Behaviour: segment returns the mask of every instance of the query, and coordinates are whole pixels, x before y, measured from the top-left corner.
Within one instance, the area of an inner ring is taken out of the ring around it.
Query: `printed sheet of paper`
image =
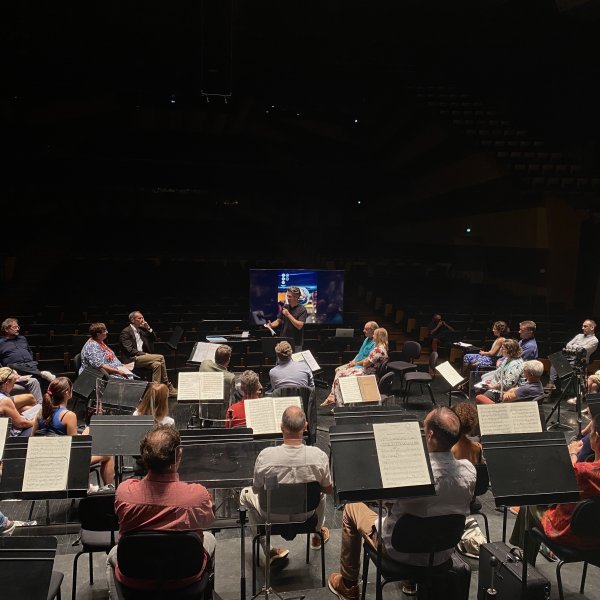
[[[367,375],[365,376],[361,376],[357,378],[363,401],[367,402],[371,402],[380,401],[381,397],[377,384],[376,375]]]
[[[313,373],[314,372],[322,369],[315,359],[310,350],[299,352],[291,355],[292,360],[298,362],[305,361]]]
[[[2,459],[8,428],[8,423],[10,419],[3,417],[0,420],[0,460]]]
[[[26,456],[22,491],[29,492],[61,491],[67,488],[72,436],[50,436],[48,437],[29,437]]]
[[[178,376],[178,401],[201,400],[222,400],[224,397],[224,374],[221,372],[180,372]]]
[[[436,369],[444,378],[452,388],[464,381],[464,379],[451,365],[448,361],[437,365]]]
[[[205,342],[197,342],[194,353],[191,359],[192,362],[202,362],[205,360],[209,359],[214,361],[215,357],[215,353],[218,346],[218,344],[214,344]]]
[[[301,400],[299,397],[276,397],[272,398],[262,398],[244,401],[247,426],[253,429],[254,434],[280,433],[281,417],[286,408],[291,405],[302,407]]]
[[[373,429],[383,487],[387,488],[426,485],[433,484],[428,468],[418,421],[396,423],[373,423]]]
[[[302,409],[302,402],[300,397],[294,396],[290,396],[288,397],[273,397],[273,410],[274,418],[276,426],[276,431],[279,433],[282,416],[287,407],[292,406],[297,406]]]
[[[348,377],[340,377],[339,380],[340,391],[344,402],[344,404],[363,402],[361,391],[358,382],[358,377],[354,376],[350,376]]]
[[[505,403],[482,405],[477,406],[481,435],[499,434],[524,433],[541,432],[542,428],[537,402],[514,402],[512,403]]]

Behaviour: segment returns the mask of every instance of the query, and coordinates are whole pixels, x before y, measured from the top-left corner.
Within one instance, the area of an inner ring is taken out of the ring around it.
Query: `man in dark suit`
[[[168,386],[170,396],[177,396],[177,389],[169,382],[166,368],[165,359],[163,355],[153,353],[154,343],[156,336],[153,330],[145,320],[141,311],[134,311],[129,314],[130,325],[123,329],[120,334],[120,344],[125,362],[134,362],[134,368],[152,368],[152,381],[156,383],[163,383]]]

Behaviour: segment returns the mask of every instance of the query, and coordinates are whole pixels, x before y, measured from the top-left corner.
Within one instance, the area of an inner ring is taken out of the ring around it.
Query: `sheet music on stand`
[[[291,359],[296,362],[305,361],[310,368],[313,373],[321,370],[320,366],[317,362],[310,350],[307,350],[291,354]]]
[[[356,376],[340,377],[338,381],[340,387],[340,391],[344,404],[367,402],[381,402],[381,396],[377,385],[377,381],[375,375],[363,375],[361,376]]]
[[[531,433],[542,432],[543,428],[540,414],[539,405],[533,401],[528,401],[524,402],[510,402],[493,404],[477,405],[478,417],[481,435]]]
[[[437,365],[435,369],[444,379],[448,384],[450,386],[448,392],[448,405],[450,408],[452,401],[452,394],[460,393],[468,397],[467,394],[459,390],[455,389],[457,386],[463,384],[466,380],[460,373],[453,368],[449,361],[447,361]]]
[[[178,376],[178,402],[187,401],[191,401],[196,402],[201,401],[216,401],[223,402],[224,398],[224,372],[180,372]]]
[[[302,401],[300,397],[296,396],[282,396],[280,397],[268,397],[249,400],[245,401],[244,404],[247,426],[253,430],[254,435],[281,433],[281,418],[286,408],[290,406],[296,406],[302,409]]]
[[[189,357],[188,362],[200,363],[208,359],[215,361],[215,353],[217,348],[219,344],[214,343],[202,342],[196,342]]]

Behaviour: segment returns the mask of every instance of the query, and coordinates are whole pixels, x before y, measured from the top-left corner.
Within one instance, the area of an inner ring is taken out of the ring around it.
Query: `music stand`
[[[169,339],[166,343],[169,348],[176,352],[177,346],[184,332],[183,328],[180,326],[176,326],[173,331]]]
[[[515,506],[546,505],[580,501],[579,490],[563,432],[548,432],[481,436],[490,478],[493,482],[492,493],[498,507]],[[524,597],[526,588],[528,565],[524,559],[522,580]],[[526,538],[528,536],[526,520]]]
[[[567,390],[576,375],[576,372],[561,350],[548,356],[552,366],[556,370],[558,379],[570,376],[567,384],[546,419],[547,424],[556,410],[558,419],[547,428],[550,430],[557,430],[572,431],[573,427],[560,423],[560,418],[561,404]],[[578,400],[579,411],[578,414],[580,420],[580,405],[579,400],[580,394],[579,390],[575,390]],[[580,427],[579,432],[582,432]]]
[[[434,479],[423,433],[421,431],[421,440],[429,474],[429,483],[425,485],[394,487],[384,487],[377,452],[373,423],[364,423],[353,425],[336,425],[330,428],[331,455],[336,491],[339,500],[351,502],[377,500],[379,504],[378,531],[381,535],[382,529],[383,500],[429,496],[435,495]],[[377,580],[376,600],[382,600],[381,575],[382,537],[378,534],[377,549]],[[414,415],[402,415],[389,418],[388,423],[419,422]]]
[[[448,394],[448,407],[451,407],[453,393],[462,395],[467,399],[469,399],[468,394],[462,390],[458,389],[458,386],[463,384],[467,381],[461,374],[452,367],[449,361],[447,361],[437,365],[435,369],[449,385]]]
[[[147,381],[135,381],[113,378],[109,378],[106,382],[102,393],[102,397],[97,397],[97,402],[113,407],[120,411],[124,409],[128,409],[128,413],[132,413],[138,406],[149,384]]]
[[[96,391],[96,380],[98,379],[107,380],[109,377],[105,371],[89,367],[85,367],[74,382],[72,390],[73,394],[85,400],[88,400],[94,396]]]
[[[335,425],[347,425],[363,423],[385,422],[389,422],[391,417],[403,417],[408,416],[416,418],[416,415],[407,415],[404,409],[396,406],[380,405],[375,405],[371,404],[367,405],[354,404],[337,407],[334,413],[334,419]]]

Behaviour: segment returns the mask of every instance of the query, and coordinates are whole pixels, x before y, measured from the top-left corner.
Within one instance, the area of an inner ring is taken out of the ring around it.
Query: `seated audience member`
[[[67,377],[58,377],[50,383],[43,397],[41,416],[33,423],[33,436],[38,432],[46,434],[76,436],[78,432],[77,427],[77,419],[75,413],[67,409],[67,404],[72,396],[72,383]],[[100,462],[102,478],[105,484],[114,484],[114,458],[110,456],[91,456],[91,464]],[[89,435],[89,428],[87,427],[83,430],[82,435]]]
[[[580,537],[573,533],[569,525],[577,503],[563,503],[549,506],[531,506],[527,507],[529,515],[529,527],[538,527],[550,538],[560,544],[581,550],[597,548],[598,541],[594,539],[590,540]],[[577,449],[580,442],[574,442],[569,445],[569,450],[580,494],[580,500],[600,497],[600,414],[591,421],[590,443],[594,456],[594,462],[576,462]],[[525,510],[520,510],[509,542],[523,549],[527,560],[530,564],[535,565],[535,559],[540,547],[540,541],[532,535],[528,536],[528,547],[524,549]]]
[[[523,362],[523,374],[525,378],[525,382],[519,382],[519,385],[508,390],[502,396],[502,402],[516,402],[535,398],[544,394],[543,384],[541,383],[541,379],[544,369],[543,363],[537,360],[531,360]]]
[[[275,347],[275,351],[277,359],[277,364],[269,372],[271,387],[274,390],[282,387],[289,386],[307,387],[314,391],[314,382],[312,372],[306,361],[295,361],[291,359],[293,351],[291,345],[285,340],[278,343]]]
[[[475,487],[476,475],[475,467],[468,460],[456,460],[450,451],[460,437],[460,422],[458,417],[450,408],[440,407],[431,411],[426,417],[424,423],[425,436],[435,483],[436,496],[394,500],[382,524],[383,552],[387,558],[415,566],[427,566],[429,559],[429,554],[413,553],[400,553],[393,548],[391,541],[394,527],[399,518],[406,514],[422,517],[440,516],[450,514],[468,515]],[[377,526],[378,514],[362,503],[347,503],[342,518],[341,573],[332,573],[329,578],[329,589],[342,600],[357,600],[359,596],[358,580],[362,555],[362,541],[366,541],[375,549],[377,545]],[[453,550],[434,554],[434,565],[438,565],[450,558]],[[414,584],[404,582],[405,590],[412,594],[416,592]]]
[[[502,358],[501,351],[502,345],[506,338],[505,336],[509,333],[509,329],[505,321],[496,321],[493,325],[492,329],[493,335],[496,337],[489,351],[480,350],[478,354],[473,354],[469,353],[464,355],[463,360],[463,364],[462,375],[468,378],[471,370],[483,367],[495,367],[498,359]]]
[[[138,406],[134,412],[134,416],[154,416],[156,423],[163,425],[169,425],[174,426],[175,422],[173,418],[168,416],[169,410],[169,392],[167,386],[163,384],[150,383],[148,386]]]
[[[0,368],[0,416],[10,418],[11,420],[11,428],[9,432],[9,436],[14,437],[31,435],[33,425],[35,418],[41,407],[31,394],[21,394],[11,397],[10,394],[19,376],[12,368],[6,367]]]
[[[158,425],[147,432],[140,444],[140,455],[148,473],[143,479],[127,479],[117,487],[115,498],[115,509],[119,522],[119,533],[122,537],[127,533],[146,530],[163,531],[195,531],[203,541],[204,555],[201,568],[197,575],[184,580],[167,582],[166,588],[172,590],[188,586],[201,579],[205,569],[210,567],[216,544],[214,536],[205,530],[215,521],[211,495],[203,485],[196,483],[187,483],[179,480],[178,470],[184,450],[181,446],[180,433],[174,427]],[[153,581],[128,578],[120,572],[117,562],[117,545],[109,553],[107,563],[113,568],[116,580],[131,589],[153,589],[155,585]],[[114,584],[109,576],[109,597],[118,599],[117,591],[111,588]]]
[[[521,321],[519,325],[519,334],[520,338],[519,343],[523,351],[522,357],[524,361],[534,360],[538,358],[538,349],[537,342],[535,338],[536,327],[536,323],[531,320]]]
[[[499,361],[497,369],[487,374],[482,378],[482,383],[489,389],[483,394],[476,395],[476,402],[483,404],[496,403],[501,401],[503,392],[515,386],[518,382],[523,370],[522,350],[517,341],[512,339],[506,339],[501,346],[502,359]]]
[[[263,449],[256,459],[253,482],[253,486],[242,489],[239,502],[249,509],[249,520],[250,524],[264,523],[266,514],[259,501],[259,494],[265,483],[267,477],[276,476],[279,484],[293,484],[317,481],[321,488],[321,500],[315,512],[317,516],[317,527],[323,534],[325,543],[329,538],[329,529],[323,526],[325,517],[326,494],[331,494],[333,490],[328,457],[324,452],[315,446],[304,446],[303,441],[303,434],[307,427],[307,422],[303,410],[296,406],[289,406],[282,415],[281,428],[283,435],[283,445]],[[295,515],[271,513],[271,523],[302,522],[309,518],[310,514]],[[290,553],[287,548],[272,548],[270,556],[270,560],[283,559]],[[320,549],[321,541],[319,535],[313,535],[311,539],[311,548]]]
[[[370,352],[374,349],[375,345],[373,338],[374,332],[380,326],[374,321],[369,321],[364,325],[363,332],[365,337],[357,354],[352,361],[340,366],[336,367],[336,372],[345,370],[349,368],[363,368],[363,361],[368,358]]]
[[[165,360],[164,356],[153,352],[156,335],[151,327],[145,320],[140,311],[134,311],[129,314],[130,325],[124,328],[120,334],[120,345],[126,360],[134,363],[134,368],[150,368],[152,371],[152,381],[155,383],[162,383],[168,386],[170,396],[177,396],[177,389],[169,382],[167,373]]]
[[[599,393],[600,389],[600,369],[593,374],[588,377],[587,382],[587,388],[588,394],[592,394]]]
[[[473,440],[468,436],[474,436],[478,435],[478,415],[476,406],[468,402],[463,402],[451,407],[459,419],[461,424],[460,429],[460,437],[458,441],[451,449],[454,458],[458,460],[463,459],[467,460],[473,464],[479,464],[483,463],[482,446],[479,442]]]
[[[81,351],[81,366],[79,372],[80,373],[87,367],[98,369],[102,369],[109,375],[113,377],[120,378],[132,379],[133,375],[130,370],[126,368],[116,356],[114,352],[105,343],[108,333],[107,329],[104,323],[91,323],[89,329],[90,337],[84,345]]]
[[[225,423],[225,428],[238,427],[246,426],[246,421],[244,401],[259,398],[262,391],[262,387],[260,383],[258,375],[254,372],[250,370],[245,370],[240,377],[240,387],[243,399],[231,405],[227,411],[227,415]]]
[[[437,313],[433,315],[431,322],[428,325],[429,334],[428,332],[428,338],[431,342],[431,352],[438,352],[439,345],[444,345],[449,336],[450,333],[456,331],[453,327],[444,321],[441,314]]]
[[[367,357],[354,366],[343,370],[337,370],[334,380],[331,393],[321,405],[322,406],[331,405],[335,403],[340,406],[343,405],[343,399],[339,389],[339,379],[343,377],[352,376],[358,376],[376,374],[378,369],[388,358],[388,334],[386,329],[382,328],[377,328],[373,334],[373,338],[375,345]]]
[[[16,527],[16,523],[14,521],[10,521],[1,511],[0,513],[0,537],[5,536],[11,536],[14,532]]]
[[[576,335],[566,344],[565,349],[574,351],[578,349],[585,349],[585,358],[583,362],[585,365],[589,364],[590,356],[595,352],[598,347],[598,340],[595,334],[596,322],[590,319],[586,319],[582,325],[582,333]],[[553,365],[550,370],[550,379],[546,389],[551,391],[557,389],[560,385],[560,381],[556,370]],[[571,364],[574,364],[575,357],[569,354],[568,359]]]
[[[222,372],[224,376],[224,403],[225,407],[229,406],[233,401],[235,390],[235,375],[228,370],[232,353],[232,348],[227,345],[221,345],[216,348],[214,361],[210,359],[203,360],[199,368],[199,372]]]
[[[38,362],[34,360],[32,351],[25,336],[20,335],[20,327],[17,319],[9,317],[3,321],[0,327],[1,331],[0,344],[0,366],[10,367],[17,371],[21,376],[17,382],[14,392],[16,394],[29,393],[34,395],[38,404],[42,404],[42,394],[39,379],[45,382],[52,381],[55,377],[51,372],[38,370]]]

